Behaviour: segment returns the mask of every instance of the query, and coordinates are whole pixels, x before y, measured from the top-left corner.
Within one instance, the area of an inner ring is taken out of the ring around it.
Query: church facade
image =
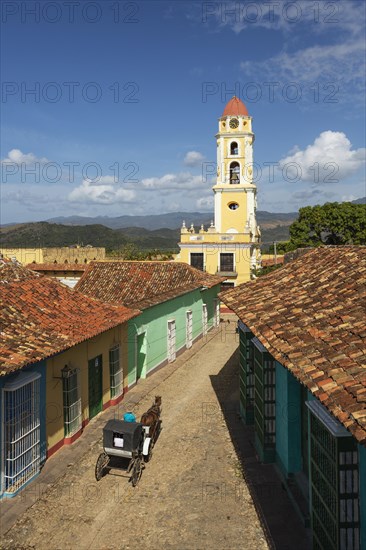
[[[222,115],[219,119],[219,129],[216,135],[217,147],[217,177],[213,187],[214,199],[214,220],[206,230],[203,225],[197,232],[193,226],[187,227],[184,221],[181,229],[180,252],[176,257],[177,261],[185,262],[194,267],[225,278],[224,286],[235,286],[249,280],[254,270],[259,266],[260,258],[259,253],[260,231],[256,221],[256,186],[253,182],[253,152],[254,134],[252,130],[252,120],[243,102],[234,96],[227,104]]]

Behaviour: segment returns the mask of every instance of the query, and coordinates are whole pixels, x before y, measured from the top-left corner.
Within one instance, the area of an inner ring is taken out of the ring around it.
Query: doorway
[[[95,416],[102,411],[103,383],[103,374],[102,355],[98,355],[98,356],[88,361],[88,372],[89,400],[89,420]]]
[[[186,345],[187,349],[188,349],[192,347],[193,333],[193,318],[192,311],[187,311],[186,314]]]
[[[146,333],[144,332],[137,335],[136,346],[137,355],[136,362],[137,373],[136,374],[136,381],[141,378],[146,376],[145,370],[147,353],[146,348],[146,337],[145,339]]]
[[[207,333],[207,329],[208,317],[207,306],[208,305],[204,304],[202,306],[202,330],[204,337]]]
[[[215,299],[214,302],[214,327],[219,327],[220,321],[220,303],[219,299]]]
[[[168,360],[169,362],[173,362],[176,358],[176,327],[175,320],[168,320]]]

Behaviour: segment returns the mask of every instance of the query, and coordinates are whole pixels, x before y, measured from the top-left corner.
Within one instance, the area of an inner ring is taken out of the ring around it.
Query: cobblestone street
[[[2,510],[7,526],[3,531],[2,548],[64,549],[69,548],[92,549],[123,548],[176,549],[183,550],[214,548],[218,550],[265,549],[268,545],[251,496],[244,480],[227,424],[228,418],[237,421],[238,383],[235,318],[227,315],[226,322],[178,359],[132,389],[120,405],[107,411],[91,422],[74,448],[63,449],[49,461],[39,477],[18,498],[12,514],[23,505],[24,511],[11,528],[7,501],[3,503]],[[162,395],[162,432],[156,444],[151,462],[147,464],[139,484],[135,489],[116,470],[97,483],[94,477],[95,461],[101,449],[102,428],[106,420],[114,415],[121,417],[125,411],[133,409],[138,416],[148,408],[156,394]],[[47,468],[57,461],[64,470],[51,484],[47,476]],[[150,393],[141,398],[142,388]],[[83,452],[77,450],[83,439]]]

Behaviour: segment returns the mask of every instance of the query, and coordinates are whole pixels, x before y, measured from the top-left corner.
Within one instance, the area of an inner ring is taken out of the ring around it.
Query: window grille
[[[275,420],[275,361],[260,342],[257,338],[253,338],[250,343],[253,348],[254,376],[254,418],[256,437],[259,446],[258,450],[262,460],[267,463],[275,460],[275,435],[276,431]]]
[[[239,322],[239,340],[240,362],[240,375],[239,379],[240,391],[240,397],[241,411],[247,424],[252,424],[254,420],[254,360],[253,346],[251,345],[251,341],[254,335],[242,322]]]
[[[8,494],[14,495],[20,489],[40,470],[40,375],[35,373],[22,373],[16,380],[5,385],[2,391],[2,413],[3,455],[2,459],[3,465],[3,471],[1,483],[1,490]]]
[[[203,271],[204,269],[204,254],[202,253],[191,253],[190,258],[190,260],[191,266],[195,268]]]
[[[109,350],[109,354],[110,376],[110,388],[111,398],[115,398],[122,394],[123,390],[123,371],[122,367],[120,363],[120,347],[121,346],[117,345]]]
[[[310,410],[310,458],[313,543],[314,550],[359,550],[360,546],[359,489],[358,454],[356,442],[349,432],[335,419],[334,419],[317,400],[305,403]]]
[[[67,367],[62,370],[63,390],[64,425],[64,433],[65,437],[69,437],[77,432],[82,426],[81,398],[80,394],[79,373],[79,369],[70,369]]]
[[[223,272],[234,272],[234,254],[232,253],[221,253],[220,256],[220,271]]]

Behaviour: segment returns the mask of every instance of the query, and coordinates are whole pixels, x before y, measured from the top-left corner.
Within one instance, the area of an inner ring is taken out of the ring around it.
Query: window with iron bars
[[[310,403],[311,412],[310,417],[310,454],[313,550],[360,550],[359,478],[357,445],[355,439],[343,427],[332,430],[332,425],[338,424],[334,419],[331,424],[328,419],[329,413],[323,412],[321,417],[316,416],[317,411],[322,411],[322,406],[316,401]]]
[[[122,394],[123,390],[123,371],[122,367],[120,363],[120,347],[121,346],[117,345],[110,349],[109,354],[110,378],[110,388],[111,398],[114,398]]]
[[[225,272],[234,272],[234,254],[232,253],[221,253],[220,256],[220,271]]]
[[[19,490],[40,470],[40,376],[26,374],[18,383],[6,385],[2,391],[2,400],[3,408],[2,412],[3,450],[2,462],[3,466],[0,481],[0,495],[3,491],[12,496]]]
[[[63,394],[64,424],[64,433],[65,437],[69,437],[78,431],[82,426],[81,398],[80,391],[79,376],[80,372],[79,369],[70,369],[67,367],[62,370]]]
[[[202,253],[194,253],[192,252],[190,256],[190,260],[191,266],[202,271],[204,271],[204,254]]]

